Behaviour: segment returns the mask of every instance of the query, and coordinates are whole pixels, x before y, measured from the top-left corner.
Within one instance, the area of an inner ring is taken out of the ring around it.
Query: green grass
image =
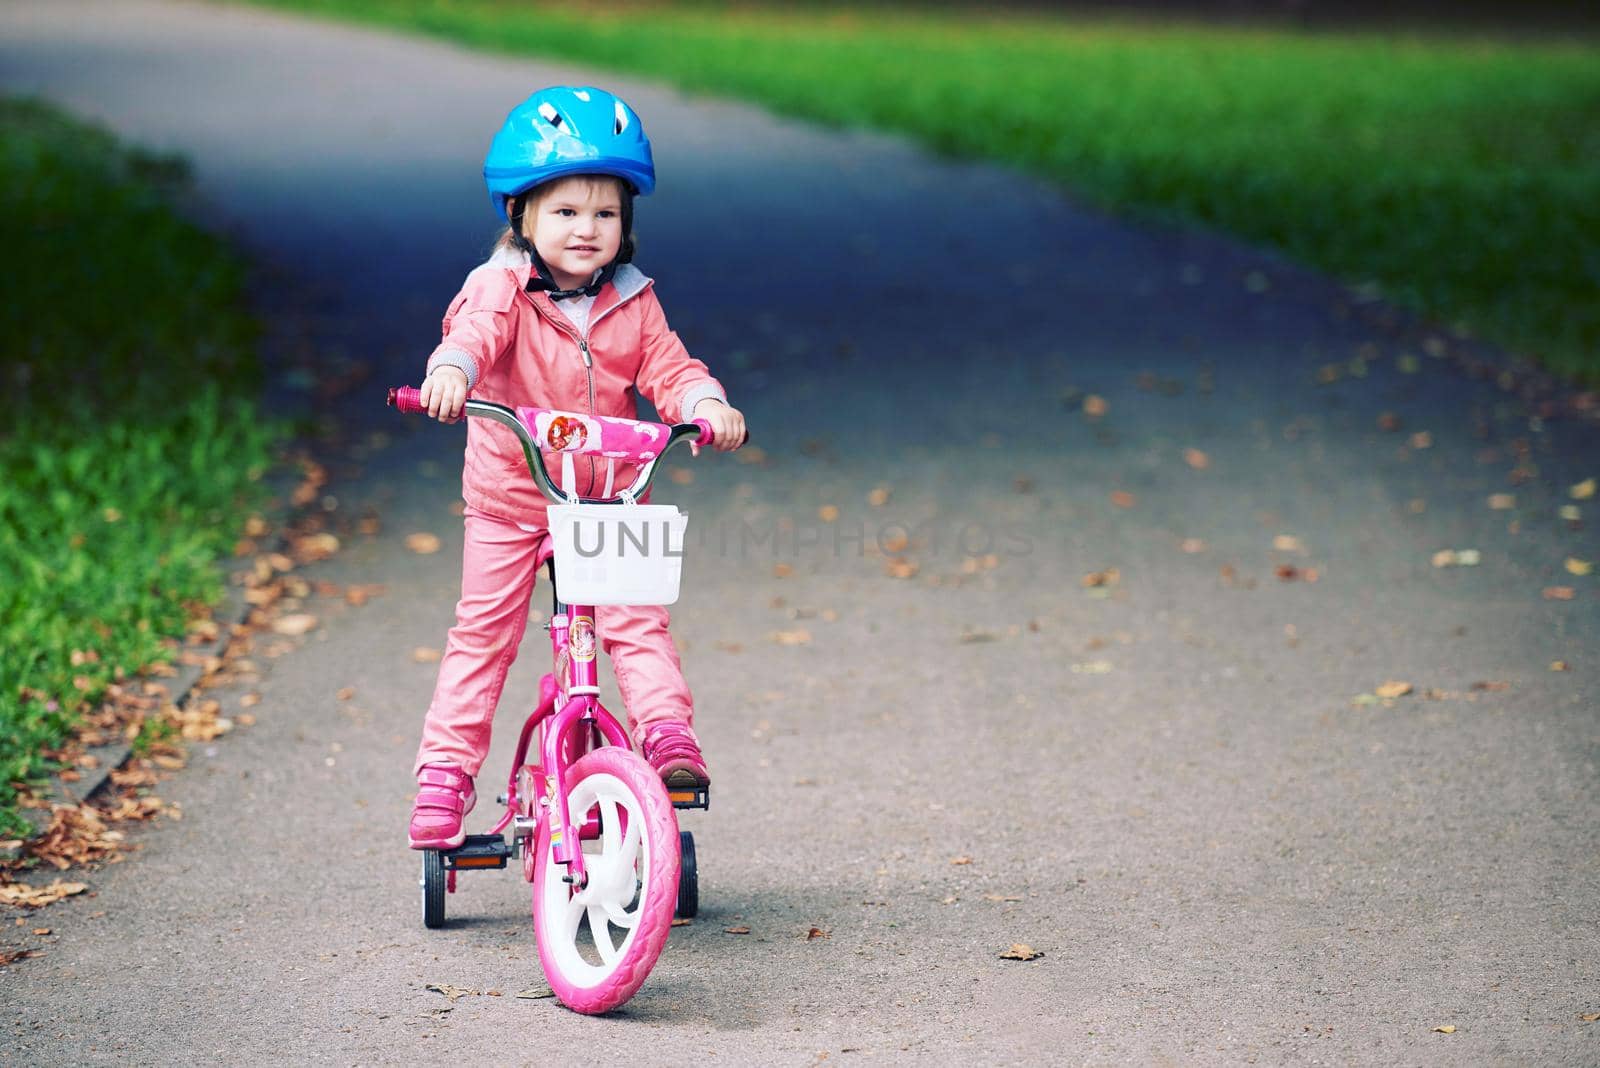
[[[780,111],[832,123],[903,131],[946,153],[1003,161],[1055,179],[1108,207],[1200,221],[1276,247],[1352,282],[1375,283],[1396,302],[1474,330],[1565,373],[1600,381],[1600,46],[1514,42],[1443,33],[1431,37],[1337,34],[882,8],[849,12],[699,4],[630,5],[626,10],[578,15],[573,7],[492,0],[270,0],[283,7],[431,33],[485,48],[557,56],[602,68],[654,76],[696,90],[748,98]],[[500,116],[482,116],[486,140]]]
[[[241,309],[242,275],[238,260],[219,241],[176,216],[169,203],[185,186],[181,163],[121,148],[111,137],[36,102],[0,99],[0,242],[9,263],[0,314],[0,383],[8,412],[0,427],[0,654],[0,837],[19,830],[15,784],[49,772],[49,755],[116,678],[171,657],[170,639],[181,635],[196,606],[215,602],[223,592],[217,562],[235,540],[244,511],[265,497],[260,481],[281,430],[262,422],[253,403],[260,378],[253,351],[254,325]]]

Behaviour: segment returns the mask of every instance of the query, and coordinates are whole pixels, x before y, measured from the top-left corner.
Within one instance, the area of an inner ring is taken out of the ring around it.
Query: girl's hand
[[[720,451],[732,451],[744,444],[747,436],[747,430],[744,416],[740,411],[714,398],[708,398],[699,402],[695,407],[692,417],[704,419],[710,424],[713,432],[713,447]]]
[[[420,404],[427,409],[428,416],[445,423],[455,422],[460,416],[468,393],[467,375],[460,368],[452,366],[440,366],[428,375],[420,389]]]

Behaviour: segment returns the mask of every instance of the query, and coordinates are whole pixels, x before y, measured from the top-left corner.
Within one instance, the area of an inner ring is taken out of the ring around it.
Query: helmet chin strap
[[[590,283],[584,286],[570,289],[559,288],[545,262],[531,243],[523,234],[523,218],[527,193],[520,194],[511,201],[510,228],[513,245],[528,254],[535,273],[531,275],[525,288],[529,292],[547,291],[552,300],[558,301],[582,296],[591,297],[597,296],[603,287],[612,280],[619,266],[631,260],[634,249],[631,234],[633,207],[633,192],[624,186],[621,207],[623,240],[617,256],[600,270]]]

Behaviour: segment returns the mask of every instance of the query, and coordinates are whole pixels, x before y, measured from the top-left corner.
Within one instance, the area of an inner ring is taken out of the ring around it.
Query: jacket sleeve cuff
[[[692,422],[694,409],[704,399],[716,399],[726,404],[727,398],[724,389],[716,381],[704,381],[689,388],[683,393],[680,403],[681,422]]]
[[[464,350],[451,348],[437,350],[428,360],[426,372],[430,374],[437,368],[443,366],[455,367],[465,372],[469,391],[476,386],[478,378],[477,365]]]

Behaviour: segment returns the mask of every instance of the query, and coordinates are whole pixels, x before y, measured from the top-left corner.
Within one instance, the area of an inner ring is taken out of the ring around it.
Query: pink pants
[[[526,627],[540,549],[549,537],[547,531],[528,532],[511,522],[468,507],[465,512],[462,595],[457,607],[457,624],[449,632],[432,701],[425,720],[416,765],[451,762],[475,778],[488,752],[492,722],[497,704]],[[595,623],[602,648],[610,658],[635,738],[651,723],[670,719],[692,724],[692,697],[682,674],[678,654],[668,631],[669,615],[663,606],[600,606]]]

